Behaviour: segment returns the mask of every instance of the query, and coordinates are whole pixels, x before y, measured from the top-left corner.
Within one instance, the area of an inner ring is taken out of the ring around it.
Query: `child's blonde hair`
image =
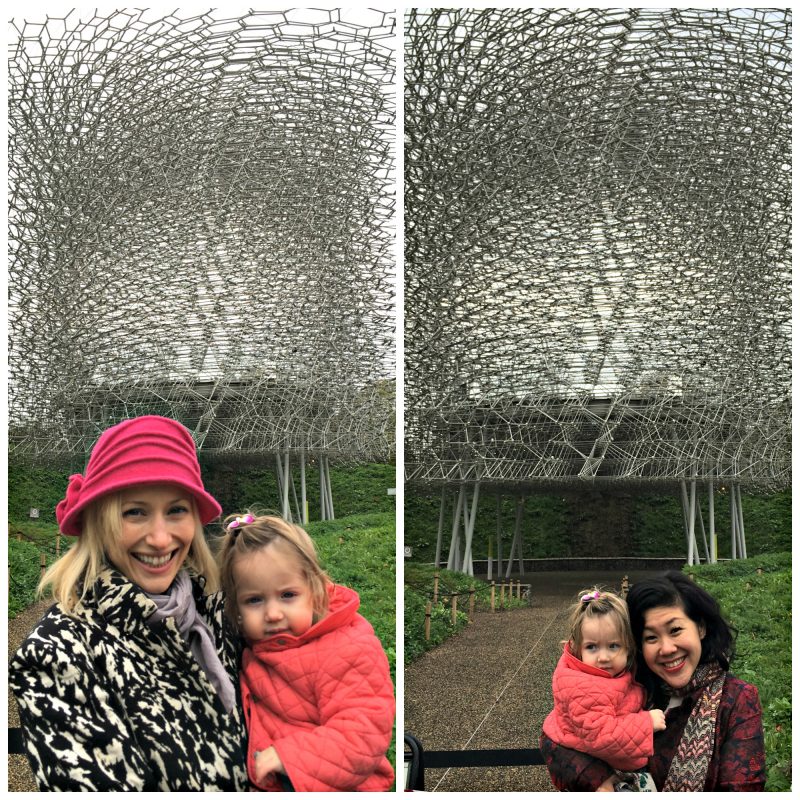
[[[38,596],[43,597],[49,585],[54,599],[68,615],[74,615],[78,606],[104,569],[111,565],[106,556],[106,544],[114,540],[120,541],[122,534],[122,511],[121,492],[112,492],[99,498],[84,509],[81,534],[67,552],[47,569],[38,585]],[[196,530],[184,564],[195,574],[204,576],[206,580],[204,591],[211,594],[218,589],[218,569],[210,548],[206,540],[194,497],[188,497],[196,523]]]
[[[243,515],[229,515],[223,522],[224,535],[219,549],[220,583],[225,596],[225,608],[230,619],[236,624],[238,619],[234,567],[237,559],[249,553],[274,545],[295,561],[312,595],[313,612],[316,617],[322,617],[328,610],[328,586],[331,582],[319,563],[314,542],[306,531],[278,516],[270,515],[253,516],[253,521],[242,523]],[[237,527],[229,529],[230,523],[237,519],[241,522]]]
[[[591,589],[581,591],[579,598],[572,610],[569,622],[569,647],[572,654],[579,659],[583,640],[582,627],[584,620],[606,616],[611,617],[627,651],[627,669],[632,669],[635,661],[635,645],[626,602],[614,592],[602,590],[596,586]]]

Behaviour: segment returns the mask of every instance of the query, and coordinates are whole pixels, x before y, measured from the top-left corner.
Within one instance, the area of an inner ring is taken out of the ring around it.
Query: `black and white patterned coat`
[[[146,622],[156,605],[120,573],[109,568],[102,573],[74,618],[53,605],[12,658],[8,679],[17,699],[28,756],[39,790],[105,791],[246,791],[248,787],[245,765],[246,739],[239,694],[238,668],[240,655],[238,638],[224,617],[222,595],[203,596],[201,579],[192,579],[196,606],[215,636],[218,654],[237,689],[237,707],[229,714],[171,618],[152,627]]]

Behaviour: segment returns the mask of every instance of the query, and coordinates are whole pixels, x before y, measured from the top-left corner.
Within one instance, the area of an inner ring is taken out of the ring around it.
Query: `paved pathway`
[[[551,677],[560,653],[560,642],[566,634],[568,610],[579,590],[597,584],[619,588],[621,573],[566,572],[533,574],[522,579],[533,584],[533,607],[502,612],[477,614],[474,622],[459,634],[405,667],[405,730],[416,735],[427,749],[480,749],[537,747],[543,721],[552,707]],[[466,768],[446,770],[426,770],[426,791],[554,791],[545,766],[501,768]],[[631,582],[648,573],[629,573]]]

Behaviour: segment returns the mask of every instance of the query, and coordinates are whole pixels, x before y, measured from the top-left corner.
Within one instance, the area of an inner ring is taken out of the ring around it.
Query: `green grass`
[[[735,657],[730,669],[735,675],[757,687],[763,709],[768,791],[789,791],[791,786],[791,595],[791,553],[778,553],[722,564],[685,567],[684,571],[694,574],[697,581],[718,600],[725,615],[738,631]],[[759,576],[758,567],[764,571]]]
[[[317,545],[320,561],[331,579],[356,590],[361,598],[360,612],[373,626],[387,653],[394,678],[396,666],[396,634],[395,527],[394,514],[385,513],[355,516],[333,521],[311,523],[306,527]]]
[[[408,664],[426,652],[462,630],[468,622],[469,591],[474,587],[475,611],[483,611],[491,609],[491,583],[449,570],[439,570],[439,591],[438,602],[432,606],[431,617],[430,640],[425,640],[425,616],[427,603],[433,600],[435,570],[433,566],[406,562],[404,572],[404,663]],[[453,592],[458,593],[456,622],[453,626],[451,611],[451,597]],[[504,608],[520,607],[528,603],[524,600],[509,599],[506,595]],[[500,589],[496,588],[496,609],[500,602]]]

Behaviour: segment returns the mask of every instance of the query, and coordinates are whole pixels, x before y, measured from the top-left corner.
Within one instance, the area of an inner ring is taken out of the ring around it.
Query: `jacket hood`
[[[329,606],[327,613],[322,619],[315,623],[303,634],[296,636],[288,632],[256,642],[249,641],[248,644],[255,653],[299,647],[326,634],[350,624],[355,620],[360,603],[359,595],[354,590],[344,586],[330,583],[327,588],[328,592]]]
[[[564,650],[561,658],[562,666],[570,669],[579,671],[585,674],[602,677],[608,680],[626,682],[626,675],[631,671],[626,669],[617,676],[611,676],[608,672],[592,666],[585,663],[571,653],[568,641],[564,646]]]

